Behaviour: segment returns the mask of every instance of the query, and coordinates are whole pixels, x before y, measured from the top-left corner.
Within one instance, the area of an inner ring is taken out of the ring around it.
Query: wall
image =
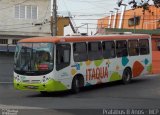
[[[151,6],[150,5],[149,10],[145,10],[145,11],[144,13],[142,8],[138,8],[134,10],[129,10],[125,12],[124,21],[123,20],[124,24],[123,22],[123,28],[130,29],[134,29],[134,26],[128,26],[128,19],[130,18],[134,18],[134,16],[140,16],[141,20],[140,18],[140,24],[138,25],[136,25],[136,29],[157,29],[159,26],[159,22],[157,22],[158,16],[160,12],[160,9],[157,8],[153,6]]]
[[[138,8],[133,10],[132,9],[130,10],[126,10],[124,14],[122,25],[122,28],[125,29],[134,29],[134,26],[131,26],[128,25],[128,19],[133,18],[135,17],[133,16],[140,16],[140,21],[139,25],[137,25],[135,26],[137,30],[138,29],[155,29],[160,28],[160,21],[157,20],[160,20],[159,16],[160,12],[160,9],[153,6],[149,6],[149,10],[145,10],[145,11],[144,13],[142,8]],[[109,27],[105,24],[107,23],[108,25],[109,17],[108,15],[106,18],[105,16],[106,20],[102,21],[101,20],[105,18],[103,18],[99,19],[98,22],[98,27],[100,27],[99,25],[101,21],[102,26],[103,24],[105,28],[107,28]],[[122,14],[118,13],[116,22],[116,28],[120,27],[119,26],[120,15]],[[113,24],[114,15],[112,17],[112,21],[111,21]]]
[[[158,51],[153,51],[152,54],[153,61],[152,62],[153,64],[152,67],[153,65],[152,70],[153,74],[160,74],[160,52]]]
[[[1,0],[0,3],[0,26],[0,31],[7,31],[11,32],[12,31],[25,32],[30,32],[35,33],[33,32],[40,33],[50,33],[50,28],[49,23],[46,23],[45,24],[42,22],[46,22],[46,18],[48,21],[49,22],[50,20],[50,0],[31,0],[24,2],[24,0]],[[38,6],[38,18],[37,20],[31,19],[16,19],[15,16],[15,4],[17,4],[20,3],[22,5],[34,5]],[[40,26],[36,26],[34,25],[38,23],[43,23],[44,24]],[[30,33],[26,33],[28,34]]]
[[[58,27],[57,36],[61,36],[64,35],[64,27],[69,25],[69,18],[65,17],[67,18],[62,17],[58,17],[58,25],[57,23]]]

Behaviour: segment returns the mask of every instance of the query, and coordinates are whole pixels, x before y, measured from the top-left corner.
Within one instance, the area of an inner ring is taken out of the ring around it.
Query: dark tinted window
[[[88,58],[87,53],[87,45],[84,41],[83,43],[74,43],[73,45],[73,49],[74,61],[77,62],[83,61],[87,61],[87,56]]]
[[[8,39],[0,39],[0,44],[8,44]]]
[[[139,40],[140,52],[141,55],[144,55],[149,54],[149,43],[148,39],[142,39],[144,40]]]
[[[71,49],[70,44],[57,44],[56,51],[56,69],[59,70],[64,68],[70,65],[70,53]]]
[[[139,47],[138,40],[129,40],[128,43],[128,52],[130,56],[134,56],[139,55]]]
[[[89,42],[88,45],[88,56],[89,60],[95,60],[102,59],[103,58],[102,51],[101,42]]]
[[[13,39],[12,42],[12,44],[17,44],[18,40],[19,39]]]
[[[115,56],[115,45],[114,41],[106,41],[102,43],[103,49],[103,56],[105,59],[110,58],[114,58]]]
[[[128,56],[127,45],[127,41],[123,40],[121,41],[116,41],[116,51],[117,57],[119,57]]]
[[[142,17],[138,16],[134,18],[130,18],[128,21],[128,26],[130,26],[139,25],[140,24],[140,20],[141,18]]]

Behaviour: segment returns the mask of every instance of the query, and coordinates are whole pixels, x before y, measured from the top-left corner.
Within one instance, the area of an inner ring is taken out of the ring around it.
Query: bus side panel
[[[128,56],[110,59],[106,59],[96,60],[90,61],[90,60],[82,62],[74,62],[73,55],[73,47],[71,50],[71,62],[70,66],[67,67],[62,69],[62,70],[57,71],[55,76],[57,76],[57,80],[61,82],[69,89],[71,89],[72,83],[73,78],[77,76],[75,75],[82,75],[84,78],[84,86],[88,86],[96,84],[103,83],[120,80],[122,79],[124,69],[128,67],[131,69],[133,78],[134,77],[136,77],[150,73],[151,69],[152,62],[151,49],[151,40],[149,39],[150,54],[144,55],[132,56]],[[71,45],[72,47],[72,42]]]

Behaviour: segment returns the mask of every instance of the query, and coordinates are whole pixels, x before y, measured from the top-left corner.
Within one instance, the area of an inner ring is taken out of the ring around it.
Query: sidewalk
[[[152,68],[152,73],[155,74],[160,74],[160,51],[152,51],[152,65],[153,63]]]

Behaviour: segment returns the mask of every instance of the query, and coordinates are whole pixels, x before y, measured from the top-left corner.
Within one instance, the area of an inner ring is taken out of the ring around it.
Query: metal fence
[[[15,45],[7,44],[4,44],[0,45],[0,52],[13,52],[11,53],[15,52],[16,45],[15,47]]]

